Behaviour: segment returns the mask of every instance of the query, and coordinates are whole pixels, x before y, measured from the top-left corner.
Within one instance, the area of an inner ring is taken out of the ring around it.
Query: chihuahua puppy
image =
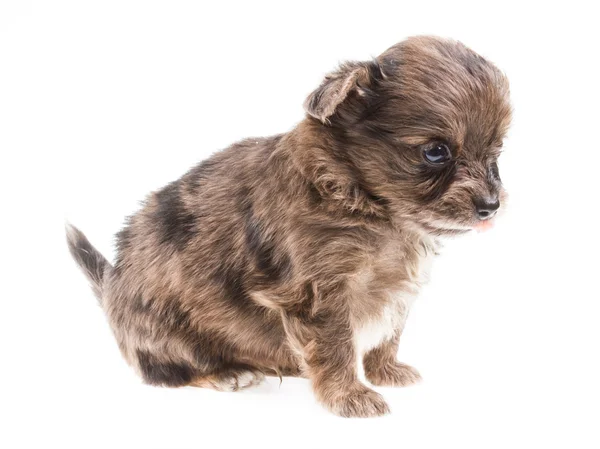
[[[407,386],[421,379],[417,370],[396,360],[398,346],[411,304],[425,279],[439,238],[489,226],[504,196],[496,163],[511,114],[507,79],[495,66],[457,41],[428,37],[414,37],[395,45],[372,61],[346,63],[330,74],[305,102],[306,116],[290,133],[244,140],[210,157],[177,180],[150,195],[143,206],[117,235],[117,258],[112,266],[75,227],[67,226],[69,250],[87,276],[107,316],[124,358],[148,384],[175,387],[190,385],[231,392],[258,384],[266,374],[309,377],[317,399],[332,412],[345,417],[368,417],[386,414],[389,409],[382,396],[358,380],[360,364],[369,383],[379,386]]]

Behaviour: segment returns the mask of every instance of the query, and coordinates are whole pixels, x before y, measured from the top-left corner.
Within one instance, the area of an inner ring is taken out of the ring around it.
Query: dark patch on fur
[[[452,164],[438,169],[428,167],[424,165],[422,172],[424,188],[420,195],[420,200],[425,203],[425,204],[439,199],[450,187],[453,181],[456,171],[456,165]]]
[[[235,304],[240,305],[248,305],[250,302],[244,283],[244,276],[243,272],[227,265],[223,265],[218,267],[211,277],[216,284],[223,289],[226,298]]]
[[[126,224],[126,226],[119,231],[116,235],[116,240],[117,250],[119,253],[124,252],[131,247],[133,233],[132,232],[130,224]]]
[[[312,314],[314,303],[317,299],[315,296],[313,286],[311,282],[306,282],[303,288],[302,296],[301,300],[294,303],[289,306],[286,310],[288,314],[297,318],[304,321],[308,321],[312,318]]]
[[[169,326],[175,329],[189,330],[191,326],[191,318],[189,312],[182,308],[182,304],[175,298],[173,298],[161,302],[159,317],[162,325]]]
[[[116,240],[117,258],[114,266],[113,275],[115,276],[119,276],[123,270],[123,263],[124,265],[123,256],[132,247],[133,233],[131,227],[128,220],[127,224],[116,234]]]
[[[167,328],[174,331],[187,332],[191,332],[191,325],[192,321],[189,311],[185,310],[182,303],[176,297],[170,297],[159,300],[155,298],[145,298],[141,295],[137,295],[131,302],[132,313],[140,315],[151,316],[160,323],[161,328]]]
[[[312,183],[308,183],[307,186],[307,192],[309,199],[310,204],[314,207],[318,208],[322,206],[324,198],[323,197],[320,193],[317,187]]]
[[[146,351],[137,350],[136,352],[141,372],[144,379],[148,384],[172,387],[178,387],[188,385],[194,378],[196,371],[194,368],[184,363],[165,363],[160,361],[153,355]]]
[[[291,262],[288,256],[276,250],[276,246],[273,236],[266,233],[264,227],[260,221],[253,213],[252,205],[248,204],[244,209],[245,239],[248,248],[252,257],[253,257],[260,276],[264,282],[274,284],[286,278],[291,271]]]
[[[156,219],[160,227],[160,234],[159,238],[161,243],[171,243],[180,250],[185,248],[195,234],[195,216],[187,210],[182,200],[179,190],[180,183],[177,181],[169,184],[155,194],[157,204]]]

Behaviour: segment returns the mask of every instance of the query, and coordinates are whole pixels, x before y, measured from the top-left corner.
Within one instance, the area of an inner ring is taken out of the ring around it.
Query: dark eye
[[[451,160],[452,156],[451,152],[447,145],[443,144],[437,144],[434,146],[429,148],[424,151],[424,156],[427,161],[433,164],[442,164],[447,162]]]

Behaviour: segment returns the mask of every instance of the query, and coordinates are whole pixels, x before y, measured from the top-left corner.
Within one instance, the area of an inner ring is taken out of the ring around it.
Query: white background
[[[597,14],[584,2],[472,2],[297,2],[259,3],[121,1],[1,1],[0,6],[0,173],[1,194],[0,423],[0,447],[122,448],[271,447],[533,448],[540,447],[600,448],[600,307],[598,250],[599,115]],[[298,379],[270,380],[258,388],[240,393],[221,393],[198,389],[162,389],[144,386],[121,358],[105,319],[84,279],[68,256],[62,231],[65,218],[78,225],[107,257],[113,258],[112,236],[147,193],[180,176],[187,168],[240,138],[284,132],[303,118],[303,98],[342,60],[371,58],[403,38],[417,33],[456,37],[497,64],[510,78],[515,117],[501,162],[501,173],[511,196],[509,210],[494,230],[449,242],[411,316],[398,358],[421,369],[423,384],[405,389],[381,389],[394,411],[389,417],[367,420],[346,420],[330,415],[314,401],[308,382]]]

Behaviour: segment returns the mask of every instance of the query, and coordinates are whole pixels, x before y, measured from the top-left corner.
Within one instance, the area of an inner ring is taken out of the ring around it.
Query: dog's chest
[[[355,320],[354,337],[357,353],[361,355],[388,340],[392,339],[397,332],[401,332],[404,327],[410,309],[419,292],[421,286],[428,281],[429,274],[435,251],[435,247],[432,242],[427,241],[417,246],[403,247],[399,248],[395,245],[389,245],[375,262],[375,266],[370,269],[370,275],[366,281],[366,295],[363,300],[371,306],[365,316],[357,316]]]

